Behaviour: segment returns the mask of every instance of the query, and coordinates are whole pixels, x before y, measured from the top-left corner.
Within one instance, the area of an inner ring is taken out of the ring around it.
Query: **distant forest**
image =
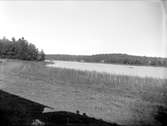
[[[45,54],[43,50],[41,51],[38,50],[34,44],[30,43],[26,40],[23,37],[17,40],[14,38],[11,39],[13,40],[10,40],[4,37],[3,39],[0,39],[0,58],[4,58],[17,59],[26,60],[35,61],[33,60],[37,61],[41,61],[45,60]]]
[[[163,66],[167,67],[167,58],[153,57],[140,56],[136,56],[124,54],[105,54],[89,55],[91,56],[85,55],[55,55],[49,54],[51,55],[46,55],[46,59],[51,60],[58,60],[71,61],[88,62],[105,63],[119,64],[136,65],[140,65]]]

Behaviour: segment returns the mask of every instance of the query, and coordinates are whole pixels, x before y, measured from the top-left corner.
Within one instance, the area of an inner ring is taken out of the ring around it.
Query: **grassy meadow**
[[[1,63],[1,72],[3,73],[3,77],[1,77],[1,83],[5,84],[7,85],[2,85],[2,89],[19,94],[28,98],[47,105],[51,106],[57,110],[71,111],[74,112],[78,110],[87,114],[88,115],[108,121],[113,122],[124,125],[160,125],[158,116],[160,110],[163,110],[167,105],[166,99],[167,97],[167,79],[144,78],[127,76],[123,75],[113,75],[113,74],[85,71],[63,68],[55,68],[47,67],[45,62],[32,62],[12,60],[9,60],[4,63]]]

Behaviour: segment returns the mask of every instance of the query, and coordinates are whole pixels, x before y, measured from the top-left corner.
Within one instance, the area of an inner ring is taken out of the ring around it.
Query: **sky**
[[[166,33],[164,34],[164,29],[165,25],[163,25],[164,20],[164,16],[161,4],[158,0],[120,0],[118,1],[114,0],[108,1],[110,0],[92,0],[88,1],[78,0],[66,0],[62,1],[58,0],[57,1],[47,0],[25,1],[16,0],[14,1],[10,0],[8,1],[0,1],[0,38],[5,37],[11,39],[13,36],[17,39],[23,37],[30,42],[36,45],[39,49],[43,49],[45,53],[50,54],[64,54],[87,55],[98,54],[103,53],[124,53],[133,55],[150,56],[163,57],[167,57],[167,43],[164,39],[164,35],[166,37]]]

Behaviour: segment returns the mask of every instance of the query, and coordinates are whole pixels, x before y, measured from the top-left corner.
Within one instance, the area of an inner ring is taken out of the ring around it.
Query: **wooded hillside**
[[[34,44],[30,43],[26,40],[23,37],[17,40],[14,38],[11,39],[13,40],[10,40],[4,37],[3,39],[0,39],[0,58],[8,58],[15,59],[28,60],[32,60],[30,61],[34,60],[41,61],[45,59],[45,53],[42,51],[44,50],[40,51],[39,51]]]
[[[123,64],[134,65],[147,65],[151,66],[149,65],[156,66],[167,66],[167,58],[153,57],[140,56],[136,56],[124,54],[99,54],[95,55],[89,55],[91,56],[85,55],[47,55],[46,58],[47,59],[61,60],[68,61],[73,61],[88,62],[105,63]]]

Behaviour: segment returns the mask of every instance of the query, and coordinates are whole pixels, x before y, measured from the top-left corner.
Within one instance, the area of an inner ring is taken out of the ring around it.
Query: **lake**
[[[53,67],[66,68],[78,70],[85,70],[90,71],[103,72],[111,74],[124,75],[134,76],[145,77],[159,78],[163,79],[167,79],[167,68],[163,67],[144,66],[124,65],[113,64],[95,63],[90,63],[80,62],[66,61],[52,60],[54,61],[49,61],[53,63],[51,64],[47,64],[48,67]]]

